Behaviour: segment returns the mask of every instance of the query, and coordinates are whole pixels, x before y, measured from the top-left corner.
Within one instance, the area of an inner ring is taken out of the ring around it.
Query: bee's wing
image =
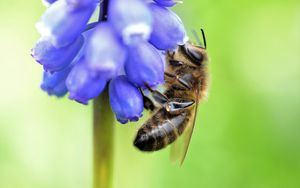
[[[179,159],[180,165],[182,165],[184,161],[188,151],[188,149],[191,139],[196,121],[196,119],[198,108],[199,102],[198,98],[199,90],[196,90],[195,94],[196,102],[191,118],[182,136],[181,136],[171,145],[170,158],[171,161],[178,161]]]
[[[191,118],[192,120],[187,127],[185,131],[183,139],[184,139],[183,153],[181,158],[180,159],[180,165],[182,165],[184,161],[187,154],[189,145],[190,143],[194,128],[196,121],[196,117],[199,103],[198,102],[197,100],[196,106],[194,110],[193,115]]]
[[[183,144],[184,142],[182,136],[178,137],[174,142],[174,143],[171,144],[170,149],[170,160],[173,162],[177,162],[182,157],[183,153],[184,144]]]

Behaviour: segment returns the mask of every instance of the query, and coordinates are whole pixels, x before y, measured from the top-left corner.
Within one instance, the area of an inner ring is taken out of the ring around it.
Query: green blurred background
[[[115,143],[114,188],[167,188],[171,187],[206,188],[280,188],[284,187],[293,188],[300,187],[300,0],[293,0],[185,0],[184,4],[180,4],[174,9],[182,18],[188,30],[204,28],[206,34],[210,59],[211,81],[209,100],[201,104],[196,126],[187,159],[181,168],[171,163],[168,158],[168,150],[146,155],[133,148],[132,141],[139,124],[119,125],[115,127]],[[49,97],[39,89],[42,68],[30,58],[30,50],[39,36],[33,25],[45,9],[38,0],[0,0],[0,87],[0,188],[89,188],[92,184],[91,166],[92,150],[91,143],[92,137],[91,106],[86,107],[65,99],[59,100]]]

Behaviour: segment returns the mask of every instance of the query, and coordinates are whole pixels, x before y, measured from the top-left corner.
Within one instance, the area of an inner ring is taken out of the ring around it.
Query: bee
[[[204,45],[202,45],[197,35],[196,35],[199,45],[193,45],[192,43],[188,42],[183,45],[178,46],[174,52],[167,52],[166,55],[165,83],[163,86],[166,90],[163,92],[147,87],[150,92],[150,96],[144,95],[144,104],[145,108],[153,112],[152,117],[145,122],[138,131],[135,139],[134,144],[139,150],[147,152],[156,151],[164,148],[177,140],[181,135],[185,135],[182,148],[180,153],[174,155],[181,155],[175,159],[179,159],[181,164],[182,164],[186,156],[196,120],[196,116],[198,108],[198,103],[206,96],[208,81],[208,71],[207,67],[208,57],[206,51],[206,42],[204,32],[201,28]],[[157,108],[156,102],[159,106]]]

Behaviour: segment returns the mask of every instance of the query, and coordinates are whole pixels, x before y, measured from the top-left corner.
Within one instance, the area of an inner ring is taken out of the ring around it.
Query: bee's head
[[[182,46],[181,45],[181,49],[187,58],[190,59],[190,62],[195,65],[197,66],[201,66],[207,59],[207,55],[205,50],[206,49],[200,46],[194,45],[189,42]]]
[[[201,42],[199,38],[199,37],[195,31],[193,31],[194,34],[197,41],[197,44],[195,45],[189,42],[188,42],[182,46],[181,45],[181,49],[186,56],[190,59],[193,64],[198,66],[202,65],[203,62],[207,60],[206,49],[206,42],[204,32],[201,28],[201,30],[203,38],[203,45]]]

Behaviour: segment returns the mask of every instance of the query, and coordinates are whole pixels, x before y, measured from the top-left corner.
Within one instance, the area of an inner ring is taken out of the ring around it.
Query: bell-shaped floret
[[[106,80],[98,76],[96,78],[95,76],[91,74],[91,72],[88,68],[84,57],[82,57],[74,66],[71,72],[68,76],[66,82],[67,87],[70,93],[69,98],[83,104],[88,104],[88,101],[95,98],[101,94],[101,93],[104,89],[106,85]]]
[[[169,7],[175,6],[174,5],[179,1],[169,0],[153,0],[158,4],[162,6]]]
[[[56,0],[42,0],[42,3],[47,7],[54,3]]]
[[[146,41],[140,41],[137,45],[128,47],[128,54],[127,59],[125,65],[125,71],[130,81],[135,84],[139,87],[144,87],[147,85],[151,87],[160,84],[164,82],[164,62],[161,56],[157,50],[150,44]]]
[[[140,36],[141,38],[148,39],[150,34],[152,30],[152,16],[150,11],[146,3],[141,0],[111,0],[109,6],[109,11],[108,15],[109,15],[108,19],[116,30],[122,37],[125,43],[128,44],[132,43],[132,37]]]
[[[141,93],[138,88],[136,88],[133,84],[129,82],[125,75],[119,76],[111,80],[109,86],[109,98],[111,107],[116,116],[117,120],[121,123],[125,124],[129,121],[138,121],[138,119],[142,116],[143,108],[143,98]]]
[[[80,36],[76,41],[69,45],[65,47],[59,48],[54,47],[51,42],[50,43],[49,37],[44,37],[39,40],[36,44],[36,45],[32,50],[31,54],[34,59],[43,66],[46,71],[52,72],[59,71],[67,67],[72,61],[76,56],[80,50],[84,42],[84,40],[82,36]]]
[[[74,42],[80,35],[84,30],[96,6],[97,5],[90,6],[80,9],[72,9],[64,0],[60,0],[53,3],[46,11],[43,15],[40,20],[36,25],[37,28],[41,35],[44,36],[50,37],[52,44],[57,47],[63,47],[68,45]]]
[[[92,6],[98,2],[100,1],[98,0],[66,0],[67,3],[74,8],[84,8],[88,6]]]
[[[52,95],[59,97],[63,97],[67,92],[67,88],[65,82],[68,75],[71,69],[71,66],[66,68],[65,69],[58,72],[53,73],[47,72],[45,71],[43,74],[43,80],[41,84],[41,88],[51,96]]]
[[[153,3],[149,5],[151,9],[154,19],[153,31],[150,38],[150,43],[151,43],[157,48],[161,50],[170,50],[175,49],[177,45],[181,45],[187,42],[187,38],[184,26],[180,18],[173,12],[164,7],[162,7],[154,3]]]
[[[108,23],[101,23],[95,28],[93,33],[90,37],[87,45],[86,52],[86,58],[88,66],[92,71],[100,75],[104,78],[108,80],[116,76],[123,71],[123,68],[126,56],[126,51],[117,35]]]

